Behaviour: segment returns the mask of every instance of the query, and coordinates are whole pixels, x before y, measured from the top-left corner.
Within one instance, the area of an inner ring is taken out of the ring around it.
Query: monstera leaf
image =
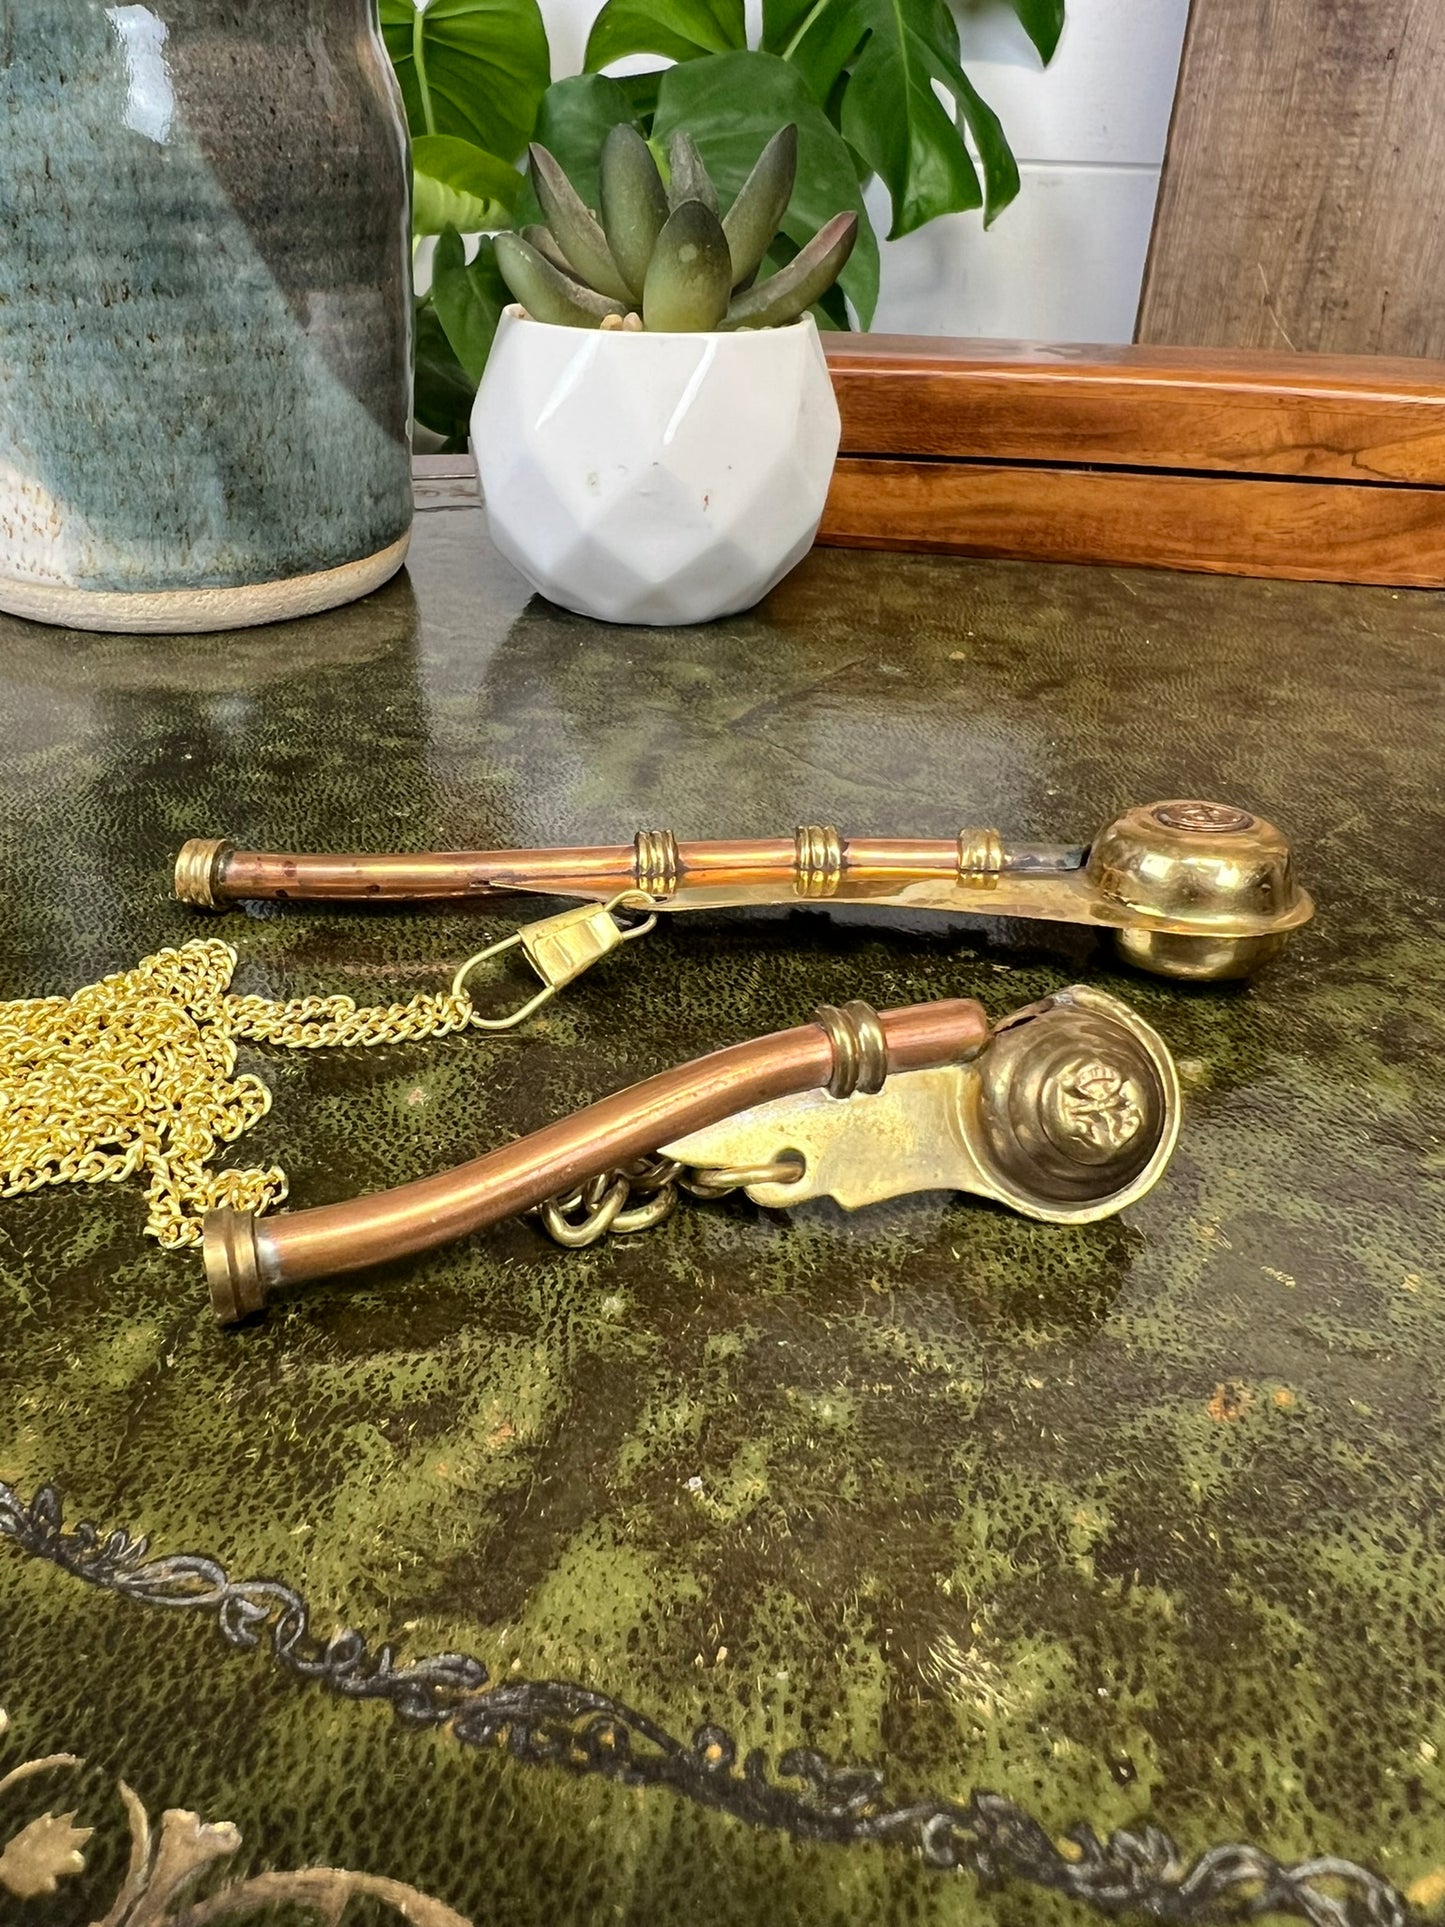
[[[467,446],[470,414],[478,382],[467,375],[450,343],[430,297],[419,306],[416,318],[414,411],[417,421],[441,439],[444,452],[464,452]]]
[[[1011,4],[1045,64],[1051,59],[1056,48],[1065,19],[1065,0],[1009,0]]]
[[[848,141],[871,171],[877,172],[889,190],[893,214],[891,238],[910,232],[940,215],[985,205],[990,220],[1018,192],[1018,170],[997,118],[969,82],[961,67],[957,25],[943,0],[775,0],[764,0],[764,43],[803,73],[817,99],[828,104]],[[934,91],[935,80],[950,91],[977,147],[984,177],[982,183],[956,123]],[[1019,0],[1037,12],[1037,0]]]
[[[497,267],[494,243],[484,238],[474,259],[468,264],[461,236],[451,227],[439,239],[433,263],[432,304],[457,361],[471,384],[480,383],[501,313],[512,297]]]
[[[851,208],[860,216],[858,240],[839,282],[866,328],[878,300],[879,246],[863,205],[857,170],[847,146],[794,65],[762,52],[741,51],[675,65],[663,75],[652,130],[653,146],[664,148],[673,131],[684,129],[692,135],[725,208],[735,196],[769,138],[790,121],[798,127],[797,183],[781,231],[800,246],[835,214]]]
[[[591,71],[629,54],[654,53],[680,62],[708,53],[742,50],[747,46],[743,0],[606,0],[594,22],[587,43],[585,66]]]
[[[534,138],[554,156],[587,205],[596,209],[600,200],[598,176],[600,153],[608,131],[616,124],[640,125],[628,93],[617,80],[597,73],[563,79],[549,88],[541,106]],[[540,210],[528,178],[515,216],[518,226],[540,219]]]
[[[551,77],[547,35],[536,0],[432,0],[422,8],[410,0],[380,0],[383,34],[402,89],[411,131],[416,136],[450,135],[468,141],[506,162],[517,160],[530,138],[537,110]]]
[[[958,27],[945,0],[762,0],[763,48],[802,74],[816,102],[849,142],[863,176],[879,174],[893,202],[891,236],[906,234],[942,214],[983,206],[988,222],[1018,193],[1019,173],[1001,124],[969,80],[961,65]],[[743,28],[739,0],[606,0],[589,38],[586,64],[594,69],[629,54],[651,53],[683,63],[706,62],[742,48]],[[1063,24],[1064,0],[1009,0],[1043,59],[1051,58]],[[652,106],[629,79],[634,109]],[[936,82],[953,98],[953,111],[937,96]]]
[[[515,168],[473,144],[452,136],[436,135],[416,137],[412,144],[413,178],[413,230],[419,235],[439,235],[449,226],[469,233],[504,225],[522,192],[523,179]]]

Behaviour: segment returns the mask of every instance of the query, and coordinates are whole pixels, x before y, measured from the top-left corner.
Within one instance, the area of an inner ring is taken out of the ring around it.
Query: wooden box
[[[1149,347],[1052,346],[873,335],[829,337],[827,350],[843,417],[842,452],[819,539],[833,544],[1429,587],[1445,586],[1445,362]]]

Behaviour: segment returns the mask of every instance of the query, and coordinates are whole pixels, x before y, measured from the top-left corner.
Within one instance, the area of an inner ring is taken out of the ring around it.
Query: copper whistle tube
[[[684,876],[690,885],[733,882],[792,884],[800,873],[799,836],[742,841],[666,842],[658,853],[660,871],[649,875],[647,859],[636,844],[410,854],[396,853],[287,854],[238,850],[223,842],[197,839],[185,846],[177,863],[176,889],[182,900],[212,908],[243,900],[446,901],[524,890],[559,894],[609,892],[634,886],[665,897]],[[838,878],[845,867],[854,880],[952,876],[960,865],[958,840],[854,838],[832,852],[823,844],[816,867],[822,876]],[[1067,852],[1075,862],[1083,853]]]
[[[264,1218],[224,1208],[206,1217],[203,1255],[217,1319],[228,1324],[263,1308],[272,1287],[368,1268],[381,1262],[428,1251],[529,1209],[586,1179],[771,1098],[835,1086],[846,1052],[835,1028],[816,1022],[735,1045],[655,1076],[448,1172],[347,1202]],[[975,1000],[947,1000],[878,1014],[886,1050],[885,1074],[955,1062],[978,1053],[991,1035],[986,1012]]]

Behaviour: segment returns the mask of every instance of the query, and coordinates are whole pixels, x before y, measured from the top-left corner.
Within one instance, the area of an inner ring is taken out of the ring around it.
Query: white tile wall
[[[1001,118],[1020,163],[1020,196],[986,232],[978,215],[949,217],[883,248],[882,293],[873,325],[878,330],[1017,338],[1110,342],[1132,337],[1190,0],[1068,0],[1065,26],[1053,62],[1045,70],[1012,11],[1002,0],[956,0],[966,68]],[[886,197],[880,195],[874,217],[883,220]]]
[[[1067,0],[1065,27],[1054,59],[1045,71],[1012,10],[999,0],[955,0],[965,64],[972,78],[1002,118],[1019,160],[1060,163],[1136,164],[1158,168],[1164,153],[1189,0]]]
[[[898,332],[1085,341],[1128,341],[1132,334],[1190,0],[1068,0],[1065,28],[1054,61],[1045,69],[1005,0],[954,0],[969,75],[1002,118],[1022,170],[1021,195],[987,232],[977,214],[947,218],[884,248],[882,291],[874,329]],[[541,0],[558,75],[578,71],[597,0]],[[886,195],[869,199],[881,235],[887,230]]]
[[[876,331],[1052,341],[1119,342],[1131,340],[1158,185],[1158,169],[1132,165],[1020,163],[1022,185],[1018,198],[987,232],[976,215],[947,216],[894,243],[884,243],[881,293],[873,325]],[[880,229],[887,219],[887,200],[874,183],[866,197]]]

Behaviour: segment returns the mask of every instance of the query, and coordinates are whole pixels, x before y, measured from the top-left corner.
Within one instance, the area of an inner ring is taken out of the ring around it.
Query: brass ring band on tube
[[[264,1308],[268,1289],[261,1277],[257,1237],[257,1218],[249,1213],[219,1208],[207,1214],[204,1229],[204,1253],[206,1273],[213,1311],[219,1324],[234,1324]]]
[[[960,830],[957,840],[957,873],[960,881],[967,882],[996,877],[1002,872],[1004,859],[1001,836],[996,829],[971,827]]]
[[[868,1003],[856,999],[841,1007],[819,1006],[814,1019],[827,1034],[833,1051],[833,1069],[826,1087],[830,1096],[843,1100],[858,1092],[870,1095],[882,1089],[888,1072],[888,1044],[877,1012]]]
[[[681,866],[677,841],[672,830],[641,830],[634,839],[634,874],[638,888],[655,899],[666,899],[674,894],[678,884]]]
[[[224,839],[191,839],[184,844],[177,857],[174,880],[174,893],[178,900],[196,907],[214,909],[220,908],[213,892],[221,866],[235,847]]]
[[[840,885],[845,867],[841,835],[835,826],[803,825],[795,829],[795,880],[798,894],[812,899],[832,896]]]

